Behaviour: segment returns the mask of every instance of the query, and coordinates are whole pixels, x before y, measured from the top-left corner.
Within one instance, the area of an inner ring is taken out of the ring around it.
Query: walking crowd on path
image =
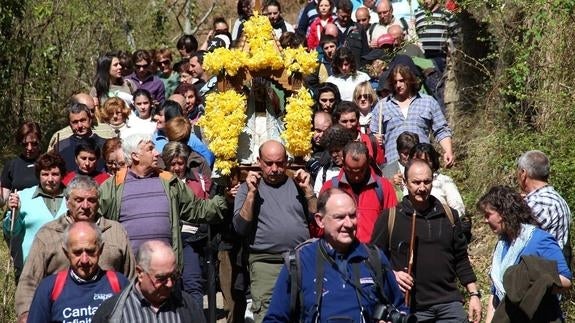
[[[551,162],[545,153],[531,149],[517,158],[517,190],[504,186],[493,186],[477,201],[476,208],[497,238],[489,274],[490,286],[479,285],[467,249],[472,240],[470,217],[454,180],[439,170],[455,165],[456,153],[444,95],[445,82],[461,39],[457,3],[452,0],[308,0],[302,7],[296,22],[285,21],[280,0],[267,0],[257,13],[251,0],[237,0],[237,17],[216,17],[203,43],[191,35],[181,35],[176,44],[177,53],[168,47],[106,53],[97,58],[93,86],[71,96],[66,108],[68,125],[43,140],[45,135],[35,121],[22,122],[14,137],[22,153],[5,162],[0,179],[4,239],[9,247],[16,282],[15,311],[19,322],[205,322],[215,318],[204,313],[204,295],[215,293],[214,286],[222,293],[226,322],[482,322],[565,322],[560,304],[562,292],[571,287],[571,214],[567,203],[549,182]],[[309,122],[311,151],[301,160],[293,157],[284,136],[287,99],[292,90],[270,78],[255,77],[242,88],[248,116],[237,147],[238,165],[229,177],[218,171],[220,160],[206,131],[206,106],[210,95],[218,92],[218,75],[212,75],[203,63],[220,48],[232,48],[244,42],[245,24],[255,15],[267,15],[279,50],[302,47],[317,55],[318,69],[303,78],[303,86],[313,99],[313,114]],[[208,312],[217,306],[209,301]]]

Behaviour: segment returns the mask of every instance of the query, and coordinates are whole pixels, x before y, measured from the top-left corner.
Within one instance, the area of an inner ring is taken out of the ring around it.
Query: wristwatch
[[[482,296],[482,295],[480,291],[478,290],[479,291],[471,292],[469,294],[470,297],[477,296],[480,300]]]

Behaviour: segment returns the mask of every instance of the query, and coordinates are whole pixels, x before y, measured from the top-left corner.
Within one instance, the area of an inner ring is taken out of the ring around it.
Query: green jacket
[[[181,220],[193,223],[216,223],[221,221],[226,213],[227,209],[227,204],[224,198],[220,196],[216,196],[208,200],[202,200],[197,198],[189,188],[173,174],[164,170],[158,173],[170,202],[170,220],[172,227],[172,245],[178,259],[178,269],[183,266],[182,255]],[[99,209],[99,213],[105,217],[112,220],[119,221],[122,198],[127,169],[125,168],[118,171],[116,175],[108,179],[100,186]]]

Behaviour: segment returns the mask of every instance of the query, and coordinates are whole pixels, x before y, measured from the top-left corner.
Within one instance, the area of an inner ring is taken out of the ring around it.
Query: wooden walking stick
[[[412,217],[411,228],[411,232],[409,250],[408,268],[407,271],[408,275],[412,276],[413,270],[414,261],[415,243],[415,238],[416,216],[416,211],[414,210]],[[408,308],[410,305],[410,299],[411,295],[410,290],[407,290],[405,296],[405,304]]]

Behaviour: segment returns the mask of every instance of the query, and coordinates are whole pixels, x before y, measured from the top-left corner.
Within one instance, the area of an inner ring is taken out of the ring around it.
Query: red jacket
[[[337,180],[332,179],[325,182],[322,187],[320,193],[327,190],[333,186],[334,182],[337,182],[339,188],[347,192],[355,198],[357,206],[357,231],[356,235],[360,242],[369,243],[371,239],[373,229],[376,221],[383,210],[397,205],[397,200],[395,191],[391,183],[386,179],[377,175],[372,170],[368,182],[357,196],[352,189],[346,178],[343,168],[337,176]],[[378,189],[381,194],[381,201],[378,193]]]
[[[311,24],[309,28],[309,34],[307,37],[307,47],[310,51],[316,49],[318,45],[319,46],[321,34],[323,33],[324,28],[321,23],[321,18],[317,17]],[[334,19],[333,16],[330,16],[327,21],[327,23],[333,23]]]

